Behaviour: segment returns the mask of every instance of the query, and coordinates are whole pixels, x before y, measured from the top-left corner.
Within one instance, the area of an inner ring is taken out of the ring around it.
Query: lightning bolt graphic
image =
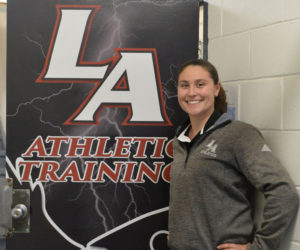
[[[104,187],[110,185],[110,181],[103,184],[87,183],[83,184],[79,192],[72,201],[79,200],[83,195],[87,188],[90,191],[93,197],[94,210],[101,221],[105,232],[88,242],[86,246],[76,241],[69,236],[56,224],[49,214],[46,207],[47,197],[47,192],[57,183],[51,183],[43,184],[37,181],[33,183],[32,179],[29,184],[32,191],[38,187],[41,193],[42,200],[41,203],[44,216],[57,232],[64,237],[64,239],[76,247],[83,250],[106,250],[103,248],[92,246],[102,239],[132,224],[151,216],[168,211],[168,207],[163,208],[143,214],[141,214],[134,192],[135,189],[142,189],[146,198],[150,201],[150,196],[142,185],[135,184],[133,185],[123,184],[127,192],[129,199],[124,209],[123,214],[128,221],[120,225],[117,224],[112,215],[108,205],[97,190],[98,186]],[[122,128],[118,119],[119,112],[117,109],[107,108],[102,112],[99,118],[101,126],[92,126],[68,128],[55,124],[48,119],[46,114],[40,106],[40,103],[46,104],[54,101],[63,94],[70,93],[74,90],[74,84],[70,84],[70,86],[59,90],[44,97],[35,97],[28,101],[24,102],[18,104],[12,113],[6,115],[11,118],[16,117],[22,112],[22,108],[26,107],[30,107],[39,113],[39,121],[42,127],[49,127],[57,131],[57,135],[70,136],[79,133],[82,137],[90,135],[100,135],[107,132],[116,136],[123,136]],[[177,0],[160,1],[158,0],[124,1],[112,0],[113,13],[108,19],[97,27],[95,31],[101,34],[104,29],[109,26],[111,30],[109,34],[105,37],[101,38],[101,43],[97,44],[91,44],[88,50],[93,51],[93,55],[89,55],[89,57],[95,57],[97,61],[101,61],[111,57],[114,48],[122,48],[130,36],[138,39],[138,34],[123,34],[122,18],[118,14],[121,7],[128,6],[132,4],[144,5],[149,4],[157,6],[170,6],[178,4]],[[163,82],[163,93],[168,114],[174,115],[175,111],[168,105],[168,101],[177,97],[175,88],[170,87],[176,84],[173,73],[177,66],[175,65],[170,65],[170,78],[165,82]],[[20,184],[22,185],[20,169],[16,167],[23,158],[17,158],[14,166],[7,156],[6,160],[10,170]],[[46,57],[42,44],[32,39],[27,34],[25,37],[28,42],[34,44],[40,52],[41,57],[45,59]],[[114,200],[119,203],[122,197],[118,197],[117,190],[119,187],[118,183],[114,184]],[[63,165],[67,165],[71,159],[62,158],[59,162]],[[84,160],[81,159],[81,169],[84,170]],[[124,168],[121,174],[124,175]],[[127,161],[131,161],[130,157]],[[112,144],[111,148],[115,147]]]

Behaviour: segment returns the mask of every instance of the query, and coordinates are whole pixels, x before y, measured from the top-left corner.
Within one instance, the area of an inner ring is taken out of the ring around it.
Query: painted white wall
[[[238,109],[237,118],[254,125],[261,130],[270,146],[287,169],[295,183],[300,196],[300,73],[300,0],[207,0],[209,5],[208,22],[208,34],[209,38],[208,53],[208,59],[217,67],[225,90],[238,89]],[[281,250],[300,250],[300,211],[294,223],[282,243]]]
[[[6,117],[6,13],[7,9],[6,5],[2,4],[0,4],[0,116],[3,128],[5,129]]]

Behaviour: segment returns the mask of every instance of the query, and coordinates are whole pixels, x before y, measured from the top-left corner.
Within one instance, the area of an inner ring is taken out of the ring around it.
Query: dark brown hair
[[[184,63],[179,69],[178,71],[178,75],[177,80],[179,77],[179,76],[185,68],[192,65],[195,66],[199,66],[203,68],[208,71],[215,85],[217,85],[219,81],[219,78],[218,73],[215,67],[208,61],[201,59],[194,59]],[[214,107],[220,112],[222,113],[226,113],[227,111],[226,95],[224,90],[222,86],[221,87],[218,95],[215,99]]]

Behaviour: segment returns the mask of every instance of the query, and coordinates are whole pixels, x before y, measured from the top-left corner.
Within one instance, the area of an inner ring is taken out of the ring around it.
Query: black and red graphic
[[[31,189],[31,226],[29,234],[18,234],[7,240],[7,249],[38,250],[58,249],[147,250],[167,249],[167,229],[169,173],[172,159],[172,140],[175,128],[186,117],[177,105],[176,86],[176,71],[182,62],[197,57],[199,1],[193,0],[160,1],[100,0],[67,1],[10,0],[8,4],[8,43],[7,80],[7,172],[14,180],[14,188]]]

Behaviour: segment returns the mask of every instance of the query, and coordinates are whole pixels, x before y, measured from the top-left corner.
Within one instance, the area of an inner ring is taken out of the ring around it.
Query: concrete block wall
[[[208,0],[208,35],[209,39],[208,50],[208,58],[217,68],[220,74],[220,78],[226,91],[237,89],[237,109],[236,118],[252,124],[260,129],[269,145],[289,172],[295,184],[300,195],[300,73],[300,0]],[[300,211],[282,243],[281,250],[300,250]]]

